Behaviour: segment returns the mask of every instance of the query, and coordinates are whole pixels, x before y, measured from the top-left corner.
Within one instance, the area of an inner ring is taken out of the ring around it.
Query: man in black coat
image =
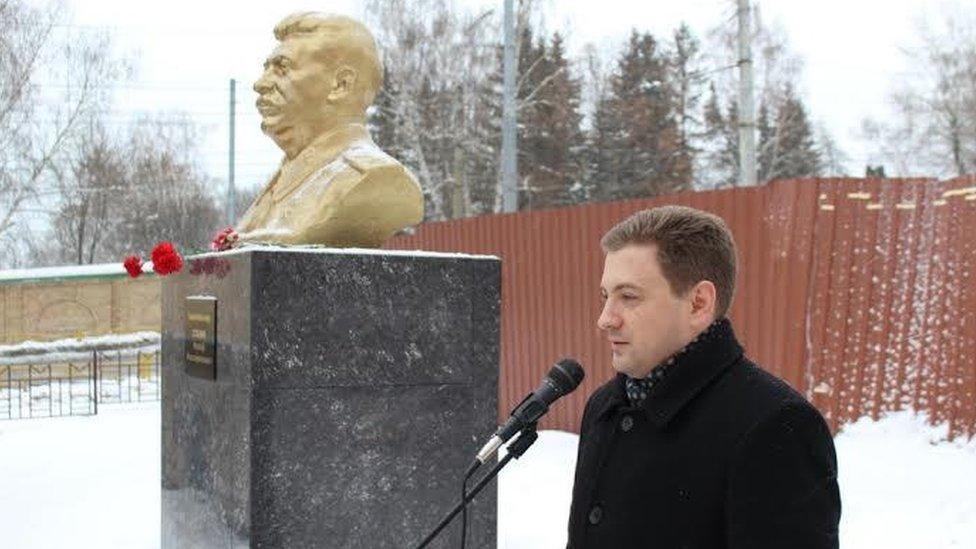
[[[569,549],[687,548],[749,548],[816,549],[837,547],[840,510],[836,457],[831,434],[819,412],[786,384],[746,359],[726,316],[734,291],[736,271],[735,246],[726,224],[716,216],[686,207],[668,206],[639,212],[612,228],[601,241],[606,254],[601,290],[605,303],[598,324],[611,345],[613,367],[619,374],[592,394],[584,410],[569,525]]]

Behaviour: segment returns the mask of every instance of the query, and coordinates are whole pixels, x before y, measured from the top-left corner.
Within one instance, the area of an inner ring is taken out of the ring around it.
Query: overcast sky
[[[106,28],[113,33],[117,53],[131,56],[137,73],[117,97],[111,116],[119,122],[132,118],[138,111],[168,111],[178,109],[190,113],[207,131],[202,150],[205,168],[217,181],[226,182],[228,143],[228,79],[237,78],[237,186],[260,187],[275,168],[282,153],[259,131],[251,85],[259,74],[264,57],[275,45],[271,29],[284,15],[301,10],[330,11],[363,17],[361,3],[354,0],[249,2],[222,0],[171,0],[162,4],[125,0],[66,0],[73,16],[73,23],[81,28]],[[887,92],[905,70],[899,47],[910,43],[917,30],[915,22],[922,17],[937,17],[946,4],[941,0],[759,0],[766,23],[780,25],[788,35],[793,51],[803,57],[804,69],[800,88],[816,121],[824,124],[850,158],[849,172],[860,175],[870,159],[857,133],[864,117],[883,119],[887,114]],[[683,20],[700,36],[720,24],[734,25],[735,0],[546,0],[546,31],[567,30],[573,52],[589,41],[608,49],[620,45],[633,27],[664,37]],[[496,6],[500,13],[502,1],[457,0],[459,5],[474,9]]]

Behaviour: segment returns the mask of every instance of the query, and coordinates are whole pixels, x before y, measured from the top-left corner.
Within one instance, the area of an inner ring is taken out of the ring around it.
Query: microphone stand
[[[478,493],[514,458],[519,458],[538,439],[535,422],[522,429],[516,440],[507,446],[508,452],[492,469],[484,478],[478,482],[470,492],[466,494],[462,501],[455,506],[442,520],[432,532],[418,545],[416,549],[423,549],[434,539],[469,502],[473,500]]]

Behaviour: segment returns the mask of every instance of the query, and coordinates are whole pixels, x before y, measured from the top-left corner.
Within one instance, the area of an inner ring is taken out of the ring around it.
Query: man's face
[[[259,95],[256,105],[262,117],[262,130],[278,142],[286,132],[297,132],[302,133],[322,131],[323,113],[330,90],[329,81],[329,68],[319,52],[320,44],[313,38],[285,38],[265,61],[263,75],[254,85],[254,89]]]
[[[674,295],[660,268],[657,256],[657,245],[628,245],[617,251],[607,253],[601,285],[601,294],[604,299],[604,306],[597,325],[605,334],[610,343],[614,370],[639,379],[649,374],[652,368],[685,346],[694,336],[691,300]]]

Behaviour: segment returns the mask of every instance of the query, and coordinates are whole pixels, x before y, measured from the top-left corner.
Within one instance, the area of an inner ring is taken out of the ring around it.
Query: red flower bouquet
[[[211,244],[211,249],[215,251],[223,251],[233,248],[239,239],[239,235],[231,225],[217,233]]]
[[[143,263],[141,258],[133,255],[125,258],[123,265],[131,278],[136,278],[142,274],[142,265]]]
[[[150,255],[153,271],[162,276],[178,272],[183,268],[184,261],[182,257],[171,242],[165,241],[156,245],[152,250]],[[143,273],[143,261],[141,257],[133,255],[125,258],[122,264],[130,277],[136,278]]]
[[[154,247],[150,256],[153,263],[153,270],[158,274],[163,276],[180,271],[183,266],[183,259],[171,242],[161,242]]]

